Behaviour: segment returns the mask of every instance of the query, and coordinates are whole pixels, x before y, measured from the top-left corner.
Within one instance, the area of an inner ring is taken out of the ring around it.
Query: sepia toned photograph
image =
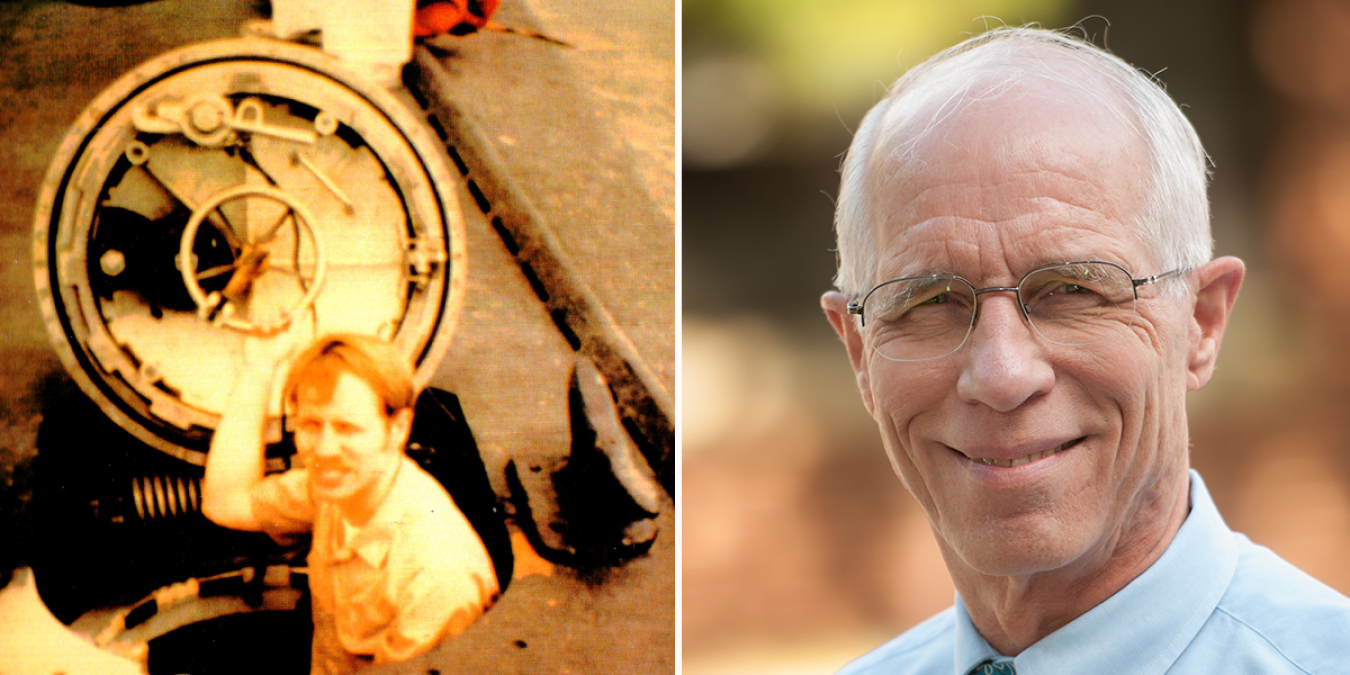
[[[1345,172],[1350,106],[1346,52],[1350,14],[1342,3],[1307,0],[1128,2],[1082,0],[802,3],[686,0],[683,4],[682,143],[682,664],[687,675],[844,673],[1337,672],[1350,634],[1350,372],[1345,363],[1350,176]]]
[[[676,5],[657,2],[607,3],[542,0],[228,0],[8,0],[0,5],[0,381],[0,667],[6,675],[137,673],[673,673],[676,669]]]

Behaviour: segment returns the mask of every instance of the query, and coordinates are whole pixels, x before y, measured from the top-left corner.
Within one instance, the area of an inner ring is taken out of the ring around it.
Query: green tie
[[[992,659],[988,659],[971,670],[968,675],[1016,675],[1016,671],[1011,661],[996,662]]]

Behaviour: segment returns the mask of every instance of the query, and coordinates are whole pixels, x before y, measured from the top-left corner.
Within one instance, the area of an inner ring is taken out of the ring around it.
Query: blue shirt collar
[[[1031,646],[1013,659],[1019,675],[1036,675],[1061,672],[1128,672],[1143,675],[1160,675],[1168,670],[1202,627],[1225,592],[1236,569],[1238,553],[1235,538],[1222,519],[1197,471],[1190,471],[1190,513],[1163,555],[1150,567],[1110,598]],[[975,629],[958,594],[955,605],[955,675],[963,675],[987,658],[1001,658]]]
[[[994,650],[980,634],[974,626],[958,593],[955,604],[955,655],[956,675],[965,675],[978,664],[990,658],[999,659],[1003,657]]]

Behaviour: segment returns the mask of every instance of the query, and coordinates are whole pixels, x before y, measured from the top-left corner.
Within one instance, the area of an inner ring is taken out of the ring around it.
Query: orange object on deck
[[[444,0],[422,6],[416,9],[414,17],[414,36],[419,37],[428,37],[448,33],[462,34],[486,27],[500,4],[500,0]]]

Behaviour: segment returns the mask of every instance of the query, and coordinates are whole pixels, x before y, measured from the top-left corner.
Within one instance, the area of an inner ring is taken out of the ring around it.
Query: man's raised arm
[[[220,423],[214,433],[207,457],[203,487],[203,515],[219,525],[237,530],[260,531],[261,524],[254,514],[250,497],[253,486],[264,478],[264,434],[271,394],[282,371],[281,365],[292,351],[295,343],[287,333],[276,337],[263,338],[251,336],[246,337],[244,364],[237,374]]]

